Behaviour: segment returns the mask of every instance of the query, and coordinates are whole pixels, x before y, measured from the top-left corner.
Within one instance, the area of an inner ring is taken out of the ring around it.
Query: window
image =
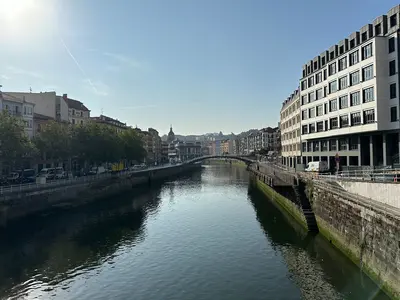
[[[349,142],[350,150],[358,150],[358,136],[352,136],[349,138]]]
[[[380,23],[376,25],[375,28],[375,35],[380,35],[381,33],[381,24]]]
[[[334,100],[330,100],[329,103],[330,108],[330,112],[336,111],[337,109],[337,99],[332,99]]]
[[[72,124],[75,124],[75,119],[72,119]]]
[[[341,128],[346,127],[350,126],[349,125],[349,122],[348,115],[343,115],[341,116],[340,117],[340,126]]]
[[[307,152],[307,145],[304,141],[302,144],[302,152]]]
[[[308,117],[307,110],[303,110],[302,113],[302,120],[306,120]]]
[[[359,71],[357,71],[350,74],[350,86],[351,86],[355,85],[359,83]]]
[[[341,90],[347,88],[347,76],[346,76],[339,78],[339,90]]]
[[[347,68],[347,57],[344,57],[340,59],[339,62],[339,71],[341,71]]]
[[[348,107],[348,96],[346,95],[342,96],[339,99],[339,105],[340,107],[338,108],[343,109]]]
[[[362,33],[361,37],[361,41],[364,42],[367,40],[367,32],[363,32],[365,33]]]
[[[351,53],[350,52],[349,58],[349,62],[350,66],[352,66],[358,63],[359,61],[359,51],[357,50],[355,51]]]
[[[344,139],[339,139],[339,150],[342,151],[346,151],[347,149],[347,140],[343,138]]]
[[[309,118],[314,118],[315,116],[315,108],[310,108],[309,111]]]
[[[322,116],[323,114],[323,105],[321,105],[317,106],[316,116],[317,115],[318,116]]]
[[[338,127],[338,121],[337,117],[333,117],[335,118],[330,118],[329,123],[330,121],[330,129],[337,129]]]
[[[390,19],[390,27],[393,27],[397,25],[397,15],[395,14],[391,16]]]
[[[392,37],[388,40],[388,43],[389,53],[391,53],[395,51],[395,39],[396,38]]]
[[[372,86],[371,88],[367,88],[363,90],[363,103],[367,103],[373,101],[374,101],[374,89]]]
[[[326,103],[328,102],[324,103],[324,112],[326,115],[329,111],[328,110],[328,103]]]
[[[396,83],[392,83],[394,84],[390,84],[390,99],[392,99],[396,98],[397,91],[396,90]]]
[[[350,49],[354,48],[355,46],[355,39],[351,39],[353,40],[350,40]]]
[[[328,66],[328,70],[329,76],[334,75],[336,72],[336,64],[335,62],[333,63]]]
[[[351,94],[350,95],[350,104],[351,106],[355,106],[360,104],[360,92],[355,92]]]
[[[28,107],[24,106],[24,115],[27,115],[27,108]]]
[[[371,43],[367,45],[363,47],[362,48],[362,59],[364,60],[372,56],[372,43]]]
[[[323,56],[321,61],[322,65],[325,65],[326,61],[325,60],[325,56],[324,58]]]
[[[309,142],[307,144],[307,152],[312,152],[312,144],[313,143]]]
[[[316,124],[312,123],[310,124],[309,125],[309,133],[315,133],[316,131],[315,125]]]
[[[303,125],[302,128],[302,134],[308,134],[308,125]]]
[[[301,83],[301,90],[303,90],[307,89],[307,81],[305,80],[304,79]]]
[[[322,88],[317,90],[316,91],[316,100],[322,99],[323,97],[323,90]]]
[[[335,139],[332,139],[329,141],[330,151],[337,151],[337,141]]]
[[[323,80],[326,80],[327,78],[327,71],[325,68],[323,71]]]
[[[321,132],[324,131],[323,122],[321,121],[322,122],[317,122],[317,132]]]
[[[391,76],[395,75],[396,71],[396,69],[395,60],[393,60],[389,62],[389,76]]]
[[[307,95],[303,95],[301,101],[301,105],[303,105],[307,104]]]
[[[308,80],[308,87],[312,87],[314,84],[314,77],[312,76],[313,77],[309,77]]]
[[[372,109],[364,111],[363,116],[364,124],[368,124],[376,122],[375,121],[375,113],[374,109]]]
[[[322,72],[320,72],[316,74],[316,84],[317,84],[321,82],[322,82]]]
[[[344,46],[343,45],[339,47],[339,53],[340,55],[344,53]]]
[[[75,114],[75,110],[73,108],[72,113],[73,117]]]
[[[315,99],[315,93],[314,92],[310,92],[308,95],[309,101],[308,102],[310,103],[314,101]]]
[[[319,141],[314,141],[313,144],[313,151],[315,152],[316,151],[320,151],[320,148]]]
[[[365,81],[372,79],[373,79],[373,65],[369,65],[371,66],[368,66],[362,69],[362,80]]]
[[[391,122],[395,122],[398,121],[397,114],[397,107],[391,107],[390,112],[391,118]]]
[[[333,60],[335,58],[335,54],[333,50],[332,52],[329,53],[330,60]]]
[[[329,92],[330,94],[336,92],[337,90],[337,82],[336,80],[329,83]]]
[[[329,141],[325,140],[321,142],[321,151],[328,151],[328,142]]]
[[[352,113],[351,116],[351,126],[361,125],[361,113],[359,112],[355,112],[357,113]]]

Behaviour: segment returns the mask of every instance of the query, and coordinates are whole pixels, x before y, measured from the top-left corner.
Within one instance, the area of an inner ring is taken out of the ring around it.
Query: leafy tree
[[[66,124],[53,121],[48,123],[43,126],[40,133],[38,133],[34,140],[36,146],[42,155],[43,159],[48,159],[65,160],[71,157],[71,139],[72,139],[70,127]]]
[[[146,156],[146,152],[144,148],[143,147],[143,142],[141,138],[134,129],[128,129],[120,133],[120,138],[122,146],[123,154],[123,158],[127,160],[133,160],[140,161]]]
[[[17,161],[34,153],[35,149],[29,138],[24,131],[24,126],[22,120],[16,118],[12,116],[6,111],[0,111],[0,161],[7,162],[5,163],[13,164]]]

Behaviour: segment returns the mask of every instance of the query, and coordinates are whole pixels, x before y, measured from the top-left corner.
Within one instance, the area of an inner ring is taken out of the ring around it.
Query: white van
[[[320,172],[318,173],[326,172],[329,170],[328,167],[328,165],[326,161],[316,161],[314,162],[310,162],[306,165],[305,172]]]
[[[92,167],[90,171],[89,172],[90,175],[97,175],[101,174],[106,173],[106,169],[102,166],[98,166],[100,167]]]

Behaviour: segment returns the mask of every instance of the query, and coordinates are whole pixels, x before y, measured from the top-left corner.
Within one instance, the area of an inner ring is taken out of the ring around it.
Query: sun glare
[[[34,6],[34,0],[0,0],[0,16],[5,20],[14,22],[15,21],[23,21],[21,20],[17,20],[21,17],[22,18],[24,14],[28,13],[30,9]]]

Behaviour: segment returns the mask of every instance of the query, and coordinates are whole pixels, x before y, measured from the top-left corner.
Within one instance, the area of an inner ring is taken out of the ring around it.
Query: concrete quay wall
[[[151,182],[163,180],[191,171],[200,169],[201,165],[177,165],[175,166],[146,170],[120,176],[117,175],[109,177],[101,178],[95,181],[81,182],[72,182],[68,185],[58,186],[48,186],[44,185],[42,189],[30,191],[18,191],[6,194],[0,196],[0,225],[6,225],[8,221],[36,213],[39,213],[57,207],[79,206],[90,202],[120,194],[121,193],[130,191],[133,187],[145,184],[150,184]]]
[[[307,186],[304,192],[311,205],[318,226],[319,234],[329,241],[346,255],[390,295],[400,299],[400,258],[400,209],[385,204],[347,191],[340,186],[317,180],[299,178],[298,183]],[[280,186],[274,186],[268,178],[274,174],[270,171],[253,165],[249,169],[256,181],[256,186],[271,200],[278,204],[293,216],[301,225],[305,226],[305,219],[302,209],[294,200],[287,197]],[[287,185],[286,189],[291,188]]]

